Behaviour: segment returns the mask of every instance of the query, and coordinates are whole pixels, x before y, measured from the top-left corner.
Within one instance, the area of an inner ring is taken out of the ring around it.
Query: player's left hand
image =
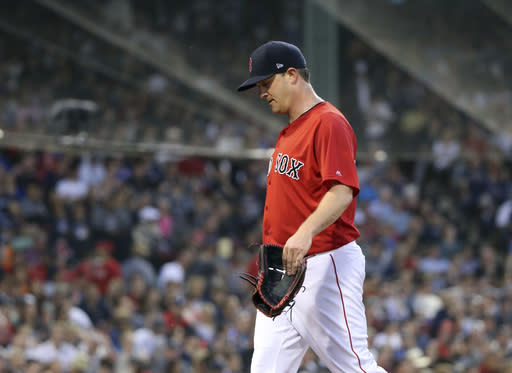
[[[305,256],[312,244],[312,236],[299,230],[288,239],[284,247],[283,252],[283,265],[288,275],[292,275],[296,272],[301,260]]]

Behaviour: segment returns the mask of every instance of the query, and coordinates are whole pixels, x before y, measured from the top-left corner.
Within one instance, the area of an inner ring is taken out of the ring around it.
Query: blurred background
[[[0,202],[0,373],[249,372],[255,311],[239,272],[255,271],[255,247],[260,238],[268,159],[285,118],[275,117],[253,92],[236,94],[236,87],[247,78],[248,57],[255,48],[270,39],[295,43],[304,51],[317,93],[339,107],[353,126],[358,140],[358,169],[361,187],[356,216],[367,266],[364,300],[366,307],[370,349],[387,372],[410,373],[462,372],[487,373],[512,372],[512,177],[512,2],[505,0],[216,0],[88,0],[22,0],[0,2]],[[312,351],[307,351],[300,372],[328,372]]]

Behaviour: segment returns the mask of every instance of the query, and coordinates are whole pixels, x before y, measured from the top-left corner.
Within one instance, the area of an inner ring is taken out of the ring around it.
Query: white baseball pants
[[[378,366],[367,345],[367,323],[362,299],[365,274],[365,258],[360,248],[355,241],[334,250],[307,258],[307,269],[304,282],[304,291],[300,290],[295,299],[295,305],[274,319],[267,317],[258,311],[255,324],[254,351],[251,367],[251,373],[296,373],[309,346],[332,373],[385,373],[384,369]]]

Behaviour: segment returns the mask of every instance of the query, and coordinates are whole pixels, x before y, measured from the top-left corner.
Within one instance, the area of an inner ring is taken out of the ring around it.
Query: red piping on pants
[[[333,264],[335,276],[336,276],[336,281],[340,295],[345,321],[348,333],[350,345],[352,351],[356,357],[358,361],[359,367],[363,373],[368,373],[362,368],[360,359],[353,346],[351,334],[346,313],[342,291],[340,287],[340,284],[337,273],[336,266],[333,256],[330,253],[331,260]]]

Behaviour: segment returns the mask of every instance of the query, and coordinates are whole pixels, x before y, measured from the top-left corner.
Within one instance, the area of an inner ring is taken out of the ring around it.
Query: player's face
[[[278,114],[288,114],[289,101],[287,91],[286,79],[284,74],[277,74],[273,76],[256,84],[259,90],[260,98],[265,99],[272,109],[273,113]]]

